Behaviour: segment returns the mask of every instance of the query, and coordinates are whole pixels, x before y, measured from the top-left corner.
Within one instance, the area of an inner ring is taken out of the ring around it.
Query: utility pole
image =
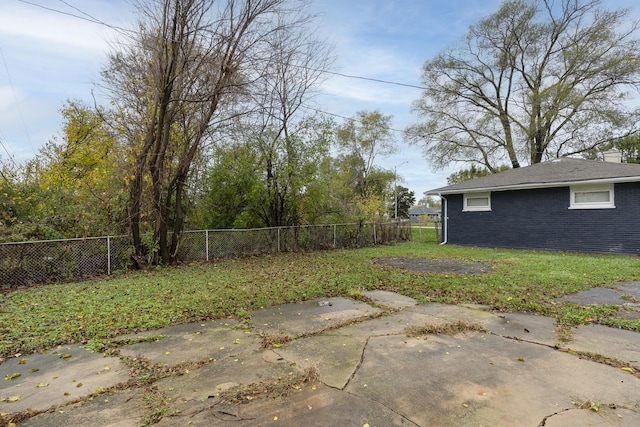
[[[394,167],[394,207],[395,209],[394,218],[397,222],[398,214],[398,205],[397,184],[397,167],[405,164],[409,162],[410,161],[405,161],[395,166]]]

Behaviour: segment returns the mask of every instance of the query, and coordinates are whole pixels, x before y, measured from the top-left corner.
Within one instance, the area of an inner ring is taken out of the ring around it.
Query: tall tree
[[[107,124],[103,114],[79,102],[68,101],[61,110],[63,125],[61,136],[50,141],[39,150],[38,156],[27,163],[21,181],[21,188],[28,198],[38,200],[31,208],[28,221],[36,228],[50,228],[52,232],[46,232],[47,237],[83,237],[123,232],[125,228],[122,223],[125,217],[126,189],[121,178],[125,174],[124,151],[112,130]]]
[[[288,31],[274,31],[270,38],[270,49],[273,53],[266,66],[264,77],[255,83],[251,101],[255,104],[255,113],[245,116],[244,135],[240,137],[258,150],[264,188],[256,212],[266,226],[299,225],[302,219],[302,202],[305,188],[313,178],[317,166],[328,153],[332,123],[322,118],[303,117],[300,110],[303,102],[309,100],[316,91],[331,60],[329,46],[315,37],[313,33],[299,33]]]
[[[621,152],[622,161],[629,163],[640,163],[640,136],[637,134],[618,139],[613,144],[613,148]]]
[[[256,132],[251,141],[258,152],[260,174],[262,189],[253,209],[266,227],[299,225],[306,221],[307,200],[311,194],[305,190],[317,179],[319,166],[328,154],[331,140],[324,123],[320,120],[309,118],[279,134],[278,130]]]
[[[492,172],[486,168],[478,167],[473,163],[469,168],[465,168],[453,173],[447,177],[447,181],[448,185],[459,183],[481,177],[487,176],[492,174]],[[510,166],[502,165],[495,168],[495,173],[503,171],[510,169]]]
[[[399,185],[395,187],[393,197],[394,202],[390,206],[390,210],[389,215],[393,218],[409,218],[409,210],[415,203],[415,193],[404,186]],[[397,204],[397,217],[396,214],[396,202]]]
[[[11,241],[14,236],[19,240],[26,240],[26,238],[20,235],[16,236],[14,232],[14,226],[30,222],[30,218],[33,211],[32,207],[33,195],[26,191],[26,183],[21,179],[20,174],[15,163],[8,162],[0,164],[0,241]]]
[[[320,170],[328,155],[330,144],[330,125],[318,118],[307,118],[290,127],[288,137],[249,126],[242,134],[238,129],[234,134],[240,141],[217,149],[206,185],[204,204],[210,212],[204,215],[210,220],[204,226],[220,228],[272,227],[313,222],[317,216],[318,202],[326,194],[318,191]]]
[[[508,162],[513,168],[560,156],[587,152],[635,129],[638,113],[628,109],[629,90],[638,90],[640,79],[640,46],[637,37],[638,24],[627,19],[629,14],[627,10],[604,10],[602,0],[507,0],[497,12],[473,25],[459,45],[442,52],[425,64],[422,79],[426,90],[413,107],[424,121],[408,128],[415,142],[423,144],[426,157],[437,167],[444,167],[454,161],[470,161],[495,172],[498,165]]]
[[[132,239],[138,255],[145,255],[141,229],[145,197],[149,197],[153,218],[153,240],[158,249],[159,259],[166,263],[175,263],[186,213],[188,182],[192,164],[212,135],[213,131],[233,115],[233,108],[250,94],[252,84],[265,76],[273,52],[271,44],[274,32],[301,32],[310,19],[303,11],[304,0],[228,0],[222,3],[211,0],[138,0],[139,21],[136,36],[111,56],[109,65],[104,73],[105,81],[129,126],[126,129],[135,163],[134,171],[130,180],[128,214]]]
[[[307,217],[307,221],[314,224],[323,223],[332,223],[348,221],[352,219],[350,215],[354,197],[353,191],[350,185],[350,170],[345,168],[344,162],[340,159],[329,156],[327,156],[316,166],[318,167],[315,179],[307,185],[306,192],[309,196],[306,209]]]
[[[194,213],[199,220],[197,224],[198,228],[214,229],[259,227],[264,225],[247,211],[251,208],[255,190],[259,184],[259,178],[257,169],[258,157],[255,149],[246,143],[220,145],[216,147],[212,160],[213,164],[208,169],[203,184],[204,190],[202,196],[197,201],[198,205]]]
[[[427,195],[426,191],[424,194],[423,192],[423,196],[416,204],[417,206],[430,207],[440,208],[441,204],[441,200],[437,197]]]
[[[346,120],[344,124],[337,129],[337,143],[345,162],[349,163],[352,174],[352,184],[356,194],[363,199],[367,199],[372,193],[374,182],[369,177],[375,166],[375,161],[377,157],[391,154],[398,150],[391,129],[392,116],[383,114],[378,111],[359,111],[353,118]]]

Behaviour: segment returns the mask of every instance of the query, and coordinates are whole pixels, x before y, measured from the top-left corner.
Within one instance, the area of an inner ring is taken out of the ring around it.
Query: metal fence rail
[[[225,258],[276,253],[364,247],[412,239],[410,222],[393,222],[388,223],[340,224],[309,226],[265,228],[257,229],[209,230],[188,231],[183,234],[178,251],[178,258],[183,261],[206,261]],[[129,268],[133,251],[128,236],[107,236],[92,238],[0,243],[0,291],[26,285],[77,280],[82,278],[112,274]]]

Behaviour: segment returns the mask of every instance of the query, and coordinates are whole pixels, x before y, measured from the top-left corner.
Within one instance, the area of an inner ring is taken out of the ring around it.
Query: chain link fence
[[[185,232],[182,236],[178,250],[178,258],[182,261],[208,261],[217,259],[287,252],[310,251],[346,248],[357,248],[411,240],[411,227],[409,222],[394,222],[390,223],[366,223],[232,230],[202,230]],[[90,277],[112,274],[129,268],[133,251],[128,236],[108,236],[94,238],[6,243],[0,244],[0,291],[35,284],[70,281]]]

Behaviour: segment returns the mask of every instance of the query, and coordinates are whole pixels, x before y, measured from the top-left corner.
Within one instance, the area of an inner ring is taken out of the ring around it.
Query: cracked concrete
[[[640,319],[640,281],[629,281],[615,283],[606,288],[602,287],[597,287],[593,288],[573,294],[565,295],[557,299],[559,302],[569,302],[581,305],[599,304],[608,305],[617,305],[621,307],[620,317],[625,317],[631,319]]]
[[[640,375],[628,371],[638,369],[640,334],[601,327],[579,327],[574,332],[574,341],[560,346],[554,319],[518,313],[495,314],[479,306],[466,307],[437,304],[419,305],[409,298],[389,292],[376,291],[364,293],[372,304],[340,298],[284,305],[251,312],[251,326],[228,320],[177,326],[153,332],[164,336],[160,340],[123,346],[120,356],[137,357],[176,371],[145,386],[108,389],[128,379],[128,369],[122,361],[70,347],[71,357],[63,360],[58,354],[38,362],[42,382],[55,376],[65,381],[51,380],[46,391],[35,386],[29,374],[3,382],[0,397],[21,395],[19,402],[0,401],[0,413],[51,410],[21,422],[23,426],[86,425],[136,426],[145,423],[163,426],[299,425],[390,426],[556,426],[640,425]],[[483,326],[487,332],[466,332],[453,336],[430,334],[419,337],[407,337],[406,328],[453,323],[459,321]],[[627,364],[627,371],[580,357],[577,352],[597,353]],[[100,380],[87,389],[77,388],[72,396],[63,395],[71,378],[93,381]],[[0,373],[8,375],[26,367],[16,359],[0,364]],[[263,337],[287,336],[292,340],[263,349]],[[73,404],[83,392],[89,397],[94,386],[110,391]],[[290,381],[312,371],[317,373],[317,379]],[[227,400],[221,395],[227,390],[236,390],[235,399]],[[96,368],[108,364],[111,368],[96,376]]]
[[[637,422],[635,417],[635,411],[621,408],[615,410],[606,406],[602,409],[598,409],[598,413],[601,418],[599,422],[594,416],[594,410],[588,409],[570,408],[551,415],[542,420],[538,427],[556,427],[579,426],[608,426],[613,425],[621,427],[635,427]],[[611,421],[615,419],[615,423]]]

